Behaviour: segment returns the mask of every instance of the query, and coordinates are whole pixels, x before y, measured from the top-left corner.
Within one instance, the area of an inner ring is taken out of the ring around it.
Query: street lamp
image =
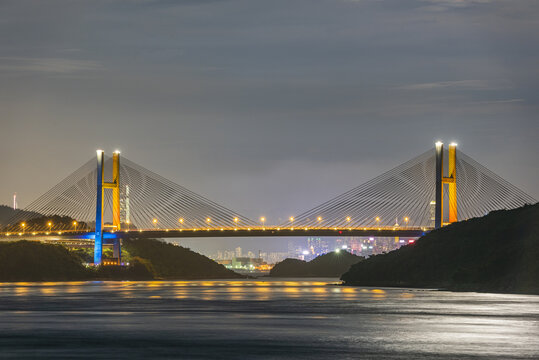
[[[23,222],[21,224],[23,234],[25,229],[26,224],[27,223]]]
[[[407,227],[409,220],[409,218],[408,217],[404,217],[404,220],[406,224]]]
[[[52,222],[49,221],[47,225],[49,226],[49,232],[53,231],[52,230]]]
[[[77,223],[78,225],[77,221],[73,221],[74,230],[76,231],[77,227]]]
[[[377,224],[377,226],[379,226],[380,218],[381,217],[376,217],[375,220]]]
[[[153,224],[155,229],[157,228],[157,223],[158,221],[155,217],[152,221]]]
[[[260,220],[262,223],[262,227],[264,231],[264,226],[266,219],[265,217],[261,217]]]

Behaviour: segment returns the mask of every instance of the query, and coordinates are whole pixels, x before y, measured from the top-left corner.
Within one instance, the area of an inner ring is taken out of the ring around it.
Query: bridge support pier
[[[448,150],[448,176],[444,177],[443,154],[443,143],[437,141],[435,150],[436,154],[435,158],[436,164],[435,202],[435,221],[434,228],[441,228],[444,224],[444,184],[448,184],[448,223],[452,223],[458,221],[457,214],[457,199],[456,176],[456,148],[457,144],[453,143],[450,144]]]
[[[103,229],[104,228],[103,217],[104,189],[112,189],[112,203],[113,229],[117,231],[121,230],[120,209],[120,166],[119,151],[114,151],[112,159],[113,166],[112,173],[112,182],[104,182],[104,150],[97,150],[97,188],[96,211],[95,239],[94,246],[94,265],[102,265]],[[121,264],[121,248],[120,239],[113,239],[113,248],[114,256],[117,260],[118,265]]]
[[[448,177],[444,179],[444,183],[448,183],[448,223],[458,222],[457,215],[457,199],[456,176],[456,144],[450,143],[448,150]]]
[[[103,196],[104,156],[104,152],[101,150],[97,150],[97,185],[96,208],[95,229],[94,252],[94,265],[101,265],[102,261],[103,237]]]
[[[115,239],[113,243],[113,257],[118,260],[118,265],[120,265],[122,261],[121,258],[121,239],[119,238],[117,239]]]

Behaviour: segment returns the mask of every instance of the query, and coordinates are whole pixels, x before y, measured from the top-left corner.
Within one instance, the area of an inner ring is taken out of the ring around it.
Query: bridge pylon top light
[[[438,142],[437,140],[435,144],[438,148],[439,147],[443,145],[443,142],[442,142],[438,140]]]

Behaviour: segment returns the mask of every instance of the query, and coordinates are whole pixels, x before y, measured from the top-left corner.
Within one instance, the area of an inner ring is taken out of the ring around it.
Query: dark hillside
[[[340,251],[338,252],[332,252],[319,256],[309,262],[296,259],[287,259],[275,265],[270,272],[270,276],[275,277],[337,277],[341,275],[349,269],[351,265],[355,264],[364,258],[357,256],[345,251]]]
[[[431,287],[459,290],[525,293],[539,293],[539,203],[512,210],[495,211],[483,217],[459,222],[431,232],[421,238],[412,245],[405,246],[389,253],[375,256],[355,265],[340,278],[348,285],[383,286]]]
[[[137,256],[150,262],[155,270],[156,275],[161,278],[168,279],[176,278],[195,279],[203,278],[207,279],[226,278],[238,278],[243,276],[225,268],[225,267],[202,255],[185,248],[153,239],[133,239],[133,240],[123,240],[123,247],[133,256]]]
[[[0,242],[0,281],[60,281],[90,279],[92,276],[91,272],[86,268],[82,264],[78,257],[70,253],[67,249],[60,245],[43,244],[38,242],[21,240],[14,242]]]

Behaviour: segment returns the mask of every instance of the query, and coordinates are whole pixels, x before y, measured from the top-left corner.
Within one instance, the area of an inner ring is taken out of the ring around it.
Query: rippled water
[[[539,358],[539,296],[461,293],[413,289],[378,289],[334,286],[336,279],[295,280],[104,282],[20,283],[0,283],[0,358],[40,357],[63,358],[81,357],[94,358],[203,358],[226,359],[290,358],[319,359],[374,358],[475,358]]]

